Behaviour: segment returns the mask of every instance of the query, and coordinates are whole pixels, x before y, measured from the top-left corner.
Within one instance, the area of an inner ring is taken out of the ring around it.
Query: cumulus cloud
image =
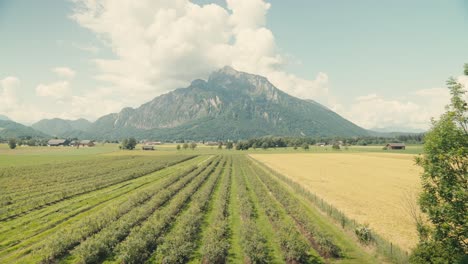
[[[6,113],[10,112],[12,110],[17,106],[17,102],[16,93],[15,89],[17,89],[20,83],[20,80],[16,77],[10,76],[0,80],[0,111]]]
[[[128,0],[75,0],[76,8],[72,17],[80,25],[95,33],[110,46],[115,55],[115,59],[96,58],[95,62],[99,70],[96,79],[112,85],[123,94],[132,94],[135,102],[142,103],[148,98],[188,84],[194,79],[207,77],[209,73],[226,65],[232,66],[239,70],[266,76],[279,88],[293,95],[305,98],[314,98],[327,93],[328,75],[320,72],[314,80],[314,74],[305,78],[286,73],[283,69],[288,62],[278,51],[273,33],[265,27],[266,17],[270,4],[262,0],[227,0],[227,9],[215,4],[198,5],[186,0],[157,1],[149,0],[136,1]]]
[[[66,96],[70,93],[70,86],[68,81],[58,81],[60,82],[56,82],[47,84],[39,84],[36,88],[36,95],[40,96],[41,97],[64,98]]]
[[[74,78],[76,74],[76,72],[70,68],[66,67],[57,67],[52,69],[52,71],[58,75],[58,76],[68,78]]]
[[[356,97],[349,107],[341,107],[336,111],[364,128],[388,128],[386,127],[399,128],[426,129],[429,127],[431,118],[438,118],[444,111],[446,106],[450,100],[450,95],[448,89],[444,88],[433,88],[431,89],[422,89],[408,94],[406,98],[388,98],[375,94],[370,94],[363,96]]]

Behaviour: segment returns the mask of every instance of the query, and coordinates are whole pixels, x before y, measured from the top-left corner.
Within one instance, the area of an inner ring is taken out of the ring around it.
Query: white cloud
[[[348,107],[339,107],[338,112],[355,123],[365,128],[383,128],[390,127],[420,129],[426,129],[429,127],[431,118],[437,118],[445,111],[445,107],[449,102],[450,96],[447,88],[433,88],[431,89],[422,89],[408,94],[406,98],[385,98],[376,94],[370,94],[363,96],[356,97],[353,103]]]
[[[56,82],[47,84],[39,84],[36,88],[36,95],[42,97],[63,98],[67,96],[70,92],[70,86],[68,81],[58,81],[60,82]]]
[[[20,80],[16,77],[10,76],[0,80],[0,112],[2,112],[6,114],[15,108],[17,104],[16,91],[15,89],[17,89],[20,83]]]
[[[76,74],[76,72],[70,68],[66,67],[57,67],[52,69],[52,71],[58,75],[58,76],[68,78],[74,78]]]
[[[239,70],[266,76],[279,88],[291,94],[305,98],[313,98],[327,94],[328,76],[324,73],[319,73],[316,79],[310,78],[304,79],[283,70],[288,61],[278,51],[273,33],[265,27],[266,17],[270,4],[262,0],[227,0],[227,9],[215,4],[199,6],[187,0],[159,1],[147,0],[136,1],[129,0],[75,0],[76,10],[72,16],[79,24],[95,33],[109,45],[116,56],[115,59],[96,58],[95,62],[99,70],[96,79],[110,84],[122,95],[132,94],[134,105],[144,102],[148,99],[170,90],[188,85],[194,79],[207,77],[209,73],[226,65],[230,65]]]

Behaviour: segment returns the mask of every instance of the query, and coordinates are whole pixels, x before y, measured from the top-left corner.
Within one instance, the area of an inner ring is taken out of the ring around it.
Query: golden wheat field
[[[419,189],[419,176],[421,169],[414,164],[414,155],[403,154],[369,153],[317,153],[313,154],[251,154],[252,157],[283,174],[290,177],[342,211],[349,217],[360,223],[367,223],[374,230],[387,239],[406,250],[410,249],[417,244],[417,233],[411,216],[409,212],[408,200],[414,203]]]

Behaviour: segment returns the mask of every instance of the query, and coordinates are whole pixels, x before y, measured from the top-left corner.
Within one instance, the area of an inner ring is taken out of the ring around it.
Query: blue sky
[[[0,0],[0,34],[2,38],[0,73],[0,113],[24,123],[31,123],[43,118],[59,117],[66,118],[84,117],[92,120],[103,114],[116,111],[125,106],[135,107],[160,94],[185,85],[195,78],[206,78],[210,72],[224,64],[229,64],[241,70],[265,75],[279,88],[299,97],[317,100],[365,128],[388,127],[426,129],[430,117],[438,115],[449,98],[443,85],[448,77],[461,75],[463,63],[468,62],[468,2],[461,0],[367,1],[282,1],[278,0],[194,1],[192,5],[187,1],[139,1],[138,6],[125,0],[101,1],[104,13],[90,16],[95,11],[89,3],[77,11],[85,3],[59,0],[30,1],[22,0],[11,1]],[[171,28],[170,33],[157,25]],[[174,17],[166,10],[176,10]],[[172,48],[171,43],[176,43],[180,49]],[[153,18],[158,12],[163,15]]]

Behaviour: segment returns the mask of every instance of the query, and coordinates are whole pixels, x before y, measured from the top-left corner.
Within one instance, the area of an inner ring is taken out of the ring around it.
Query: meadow
[[[76,148],[21,147],[12,151],[0,145],[0,263],[374,263],[391,262],[386,256],[378,253],[372,246],[360,244],[356,236],[346,226],[335,221],[312,202],[310,195],[292,182],[246,154],[252,154],[264,157],[303,155],[304,150],[279,149],[239,151],[231,150],[219,150],[215,147],[200,146],[194,150],[176,150],[173,144],[157,146],[157,151],[121,150],[113,143],[90,148]],[[358,155],[363,149],[348,149],[349,154],[334,154],[328,149],[312,147],[308,152],[318,156],[341,155]],[[377,146],[365,155],[383,155]]]

